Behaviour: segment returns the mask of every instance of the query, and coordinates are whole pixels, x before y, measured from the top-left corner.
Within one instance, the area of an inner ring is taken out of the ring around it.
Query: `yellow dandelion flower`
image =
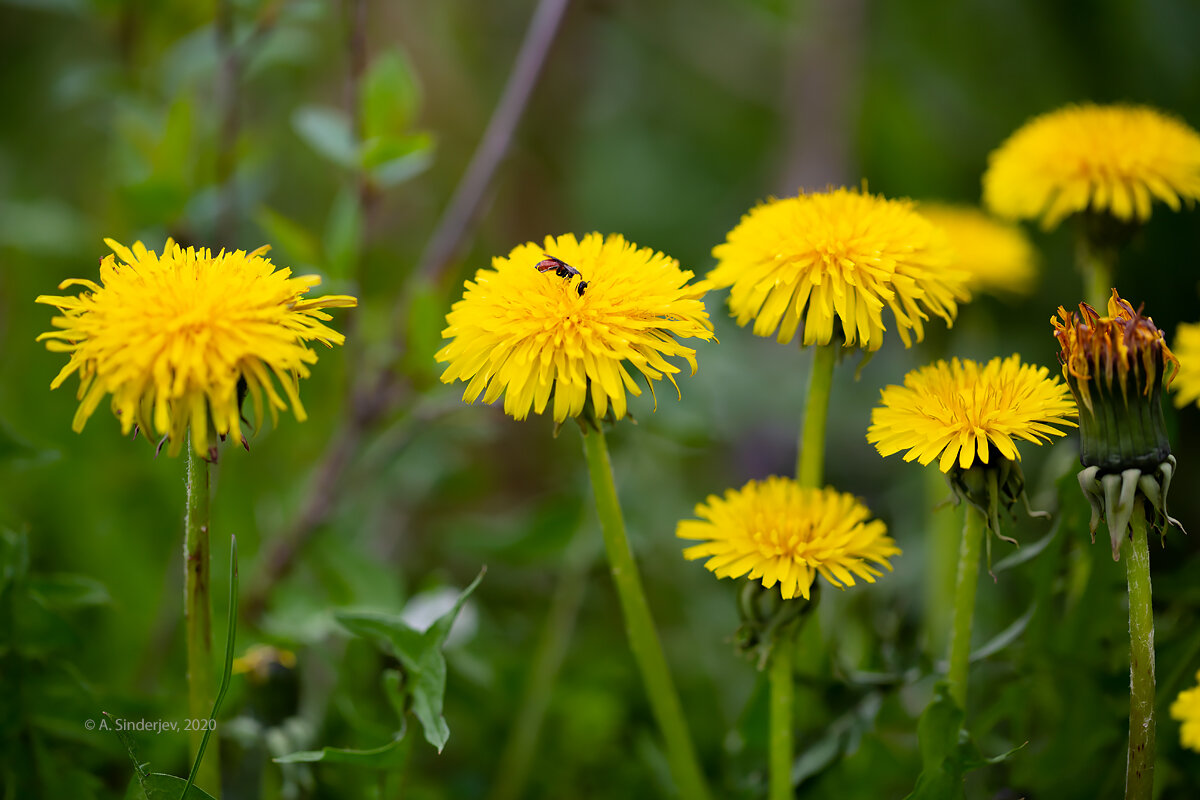
[[[968,289],[1005,292],[1012,294],[1030,294],[1036,279],[1036,253],[1029,239],[1022,229],[1014,224],[996,220],[979,210],[971,207],[929,203],[923,203],[918,207],[921,214],[945,232],[954,254],[951,264],[969,273]]]
[[[436,354],[436,361],[449,363],[441,378],[443,382],[466,381],[465,402],[494,402],[503,394],[505,412],[517,419],[544,412],[552,396],[555,422],[582,414],[589,396],[597,419],[606,416],[610,404],[617,420],[627,412],[626,391],[636,396],[642,393],[626,366],[638,370],[648,382],[666,377],[679,391],[673,375],[681,370],[666,358],[681,357],[696,371],[695,351],[677,342],[676,337],[714,338],[703,302],[704,285],[687,283],[694,276],[671,257],[626,241],[622,236],[592,233],[579,240],[572,234],[546,238],[543,244],[527,243],[514,248],[507,257],[495,258],[491,269],[480,269],[450,311],[442,337],[453,340]]]
[[[1066,385],[1048,377],[1049,369],[1022,364],[1018,355],[993,359],[984,366],[969,360],[941,361],[907,373],[903,386],[888,386],[881,391],[881,405],[873,410],[867,438],[883,457],[905,450],[904,459],[926,465],[938,458],[940,471],[947,473],[956,464],[965,471],[977,460],[988,465],[993,447],[1003,458],[1013,462],[1021,459],[1014,438],[1040,444],[1065,433],[1053,426],[1076,426],[1070,419],[1078,414]]]
[[[1174,377],[1174,386],[1176,393],[1174,402],[1177,407],[1182,407],[1200,400],[1200,323],[1185,323],[1179,325],[1176,332],[1174,353],[1178,360],[1178,369]]]
[[[1052,229],[1066,216],[1083,211],[1106,213],[1122,221],[1144,221],[1150,217],[1152,201],[1157,198],[1173,210],[1200,197],[1200,136],[1183,122],[1149,107],[1124,105],[1105,106],[1083,104],[1043,114],[1026,123],[989,156],[989,166],[982,180],[985,205],[999,216],[1014,219],[1041,219],[1043,229]]]
[[[800,596],[808,600],[817,573],[838,588],[855,585],[855,576],[871,584],[881,572],[876,566],[891,570],[889,557],[900,553],[882,521],[870,519],[870,511],[850,494],[831,489],[804,488],[791,478],[771,477],[764,481],[751,481],[739,490],[728,490],[723,498],[712,495],[694,509],[700,520],[681,520],[676,528],[678,538],[703,542],[684,549],[684,556],[689,560],[708,558],[705,566],[719,578],[747,576],[769,589],[778,583],[784,600]]]
[[[951,325],[957,313],[957,303],[968,299],[965,271],[950,268],[951,253],[943,233],[913,209],[912,204],[845,188],[766,202],[751,210],[713,251],[719,265],[707,275],[716,288],[731,287],[729,305],[740,326],[754,319],[753,333],[766,337],[776,332],[779,343],[789,343],[803,320],[803,345],[829,344],[838,324],[849,347],[857,344],[872,352],[881,346],[885,329],[882,312],[885,306],[890,308],[905,347],[924,336],[923,322],[932,311]]]
[[[1181,691],[1169,709],[1170,716],[1174,719],[1181,722],[1180,737],[1182,746],[1186,748],[1200,752],[1200,685],[1192,688]],[[1200,682],[1200,671],[1195,678]]]
[[[130,249],[108,238],[105,242],[115,254],[102,258],[99,283],[84,279],[65,280],[58,289],[80,286],[86,291],[76,296],[39,296],[35,302],[56,306],[63,314],[51,320],[56,329],[39,335],[50,351],[70,353],[70,360],[50,385],[57,389],[72,373],[80,374],[79,404],[72,426],[78,433],[106,395],[112,394],[112,408],[127,435],[134,424],[169,438],[171,455],[178,453],[189,427],[196,453],[207,454],[210,428],[220,435],[242,439],[239,384],[252,397],[256,419],[262,418],[264,396],[273,419],[290,405],[299,420],[306,416],[298,394],[298,379],[307,377],[318,356],[306,343],[341,344],[345,337],[322,323],[332,318],[321,309],[356,306],[356,298],[340,295],[304,299],[305,292],[321,283],[318,275],[293,277],[289,268],[278,269],[264,256],[267,246],[250,253],[184,249],[168,238],[161,257],[138,242]],[[288,401],[275,390],[276,379]]]

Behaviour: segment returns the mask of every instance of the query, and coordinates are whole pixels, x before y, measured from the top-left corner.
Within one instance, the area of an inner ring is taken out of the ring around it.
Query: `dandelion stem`
[[[794,752],[794,654],[797,625],[792,624],[776,631],[769,665],[769,800],[785,800],[794,796],[791,777]],[[796,474],[799,485],[806,488],[820,488],[824,480],[824,457],[826,426],[833,374],[837,352],[834,344],[814,346],[804,417],[798,447]]]
[[[1115,261],[1115,250],[1097,245],[1086,232],[1080,234],[1076,248],[1076,258],[1078,267],[1082,273],[1085,286],[1085,296],[1089,305],[1104,315],[1114,285]]]
[[[198,455],[190,440],[185,446],[187,454],[186,502],[184,555],[185,559],[185,614],[189,719],[206,720],[211,710],[216,687],[212,649],[212,614],[209,521],[209,477],[208,462]],[[201,765],[196,784],[211,793],[219,790],[219,767],[215,750]],[[204,726],[198,726],[199,730],[192,729],[189,745],[190,754],[195,757],[203,737]]]
[[[835,344],[814,346],[805,413],[798,450],[796,476],[802,487],[821,488],[824,478],[823,471],[826,425],[833,372],[837,353]]]
[[[1124,543],[1129,605],[1130,663],[1130,727],[1125,796],[1126,800],[1151,800],[1153,785],[1155,749],[1155,662],[1152,599],[1146,522],[1143,503],[1137,499],[1130,523],[1131,535]]]
[[[794,660],[796,624],[790,623],[777,631],[771,654],[769,670],[769,722],[770,730],[769,753],[769,800],[790,800],[795,796],[791,780],[794,750],[793,715],[795,701],[794,688]]]
[[[583,434],[584,449],[612,576],[616,587],[632,652],[639,668],[652,710],[666,744],[667,758],[681,798],[707,800],[709,793],[684,717],[679,699],[655,628],[626,533],[625,526],[613,479],[610,460],[603,432],[593,429]]]
[[[489,796],[490,800],[511,800],[525,796],[528,777],[535,758],[537,741],[551,700],[553,688],[568,650],[587,587],[587,574],[597,555],[592,547],[577,536],[569,547],[551,599],[543,629],[533,655],[518,713],[506,742]]]
[[[951,633],[948,678],[951,696],[965,713],[966,707],[971,634],[978,581],[981,545],[986,521],[984,512],[967,502],[967,507],[961,540],[955,589],[953,620]]]

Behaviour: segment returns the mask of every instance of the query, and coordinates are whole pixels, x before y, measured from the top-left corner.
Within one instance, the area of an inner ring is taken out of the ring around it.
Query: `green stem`
[[[794,796],[791,777],[794,757],[794,709],[795,703],[794,660],[796,625],[776,631],[769,668],[769,800],[787,800]],[[814,346],[803,422],[798,447],[796,479],[801,488],[820,488],[824,480],[824,457],[826,429],[833,374],[837,353],[835,344]]]
[[[801,486],[819,488],[824,480],[823,468],[824,462],[825,434],[833,372],[837,353],[835,344],[814,346],[805,412],[798,449],[796,476]]]
[[[928,515],[929,535],[925,538],[927,578],[925,582],[924,630],[927,637],[927,652],[932,657],[939,657],[946,652],[954,605],[957,557],[960,543],[966,503],[937,508],[939,504],[950,505],[944,502],[949,492],[945,475],[936,469],[926,469],[924,507],[936,510]]]
[[[184,554],[185,558],[185,587],[184,608],[186,636],[188,697],[189,719],[206,720],[211,710],[216,686],[212,650],[212,615],[209,530],[209,463],[197,455],[190,441],[185,446],[187,454],[186,505]],[[219,772],[217,752],[202,763],[196,784],[210,793],[219,792]],[[204,726],[198,726],[201,730],[192,730],[189,743],[189,751],[193,758],[200,748]]]
[[[551,600],[543,629],[533,656],[518,714],[504,748],[489,797],[493,800],[512,800],[524,796],[529,773],[535,757],[538,737],[549,706],[555,681],[568,650],[585,592],[588,571],[594,559],[593,550],[577,538],[569,548]]]
[[[1131,535],[1124,544],[1129,606],[1130,660],[1130,727],[1125,796],[1126,800],[1151,800],[1153,787],[1155,748],[1155,661],[1152,598],[1146,523],[1142,501],[1137,499],[1130,524]]]
[[[709,791],[695,752],[678,697],[649,608],[629,543],[613,479],[611,465],[604,436],[600,430],[592,429],[584,433],[584,449],[611,571],[621,605],[630,646],[640,671],[653,713],[665,741],[668,761],[681,797],[691,800],[708,800]]]
[[[978,581],[980,557],[980,549],[986,522],[984,513],[970,503],[966,503],[967,508],[960,547],[954,599],[954,610],[951,634],[948,677],[950,695],[965,713],[966,705],[971,634]]]
[[[1077,265],[1083,275],[1086,301],[1101,314],[1105,314],[1114,284],[1115,260],[1115,249],[1101,247],[1091,242],[1086,232],[1080,232],[1076,247],[1076,255]]]
[[[792,800],[794,793],[791,779],[794,749],[793,715],[795,702],[794,685],[794,660],[796,624],[793,622],[776,631],[772,649],[769,670],[769,800]]]

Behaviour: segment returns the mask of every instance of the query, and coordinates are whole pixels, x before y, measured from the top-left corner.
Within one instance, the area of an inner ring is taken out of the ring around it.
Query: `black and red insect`
[[[569,282],[571,278],[578,276],[581,280],[577,288],[578,294],[582,297],[588,285],[587,281],[582,280],[582,274],[575,268],[560,259],[544,253],[545,259],[537,263],[535,267],[539,272],[544,273],[553,270],[557,276]]]

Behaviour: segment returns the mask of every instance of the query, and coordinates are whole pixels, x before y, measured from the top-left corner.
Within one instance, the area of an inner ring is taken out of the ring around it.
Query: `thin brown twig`
[[[548,51],[556,36],[569,0],[540,0],[532,18],[499,102],[488,124],[485,133],[419,261],[416,273],[418,280],[436,281],[458,250],[470,225],[474,222],[500,163],[508,152],[517,126],[523,116],[530,96],[542,71]]]
[[[530,23],[501,98],[487,127],[486,132],[425,250],[417,275],[435,281],[453,256],[474,219],[499,166],[508,150],[540,74],[569,0],[540,0]],[[402,405],[409,396],[407,385],[398,382],[390,368],[360,382],[352,393],[350,417],[333,437],[314,472],[306,502],[292,524],[278,537],[262,560],[259,573],[242,607],[245,620],[255,621],[261,617],[272,588],[289,573],[310,539],[331,514],[344,474],[368,431]],[[358,41],[352,31],[350,40],[352,51]],[[364,16],[354,15],[353,19],[366,23]]]

